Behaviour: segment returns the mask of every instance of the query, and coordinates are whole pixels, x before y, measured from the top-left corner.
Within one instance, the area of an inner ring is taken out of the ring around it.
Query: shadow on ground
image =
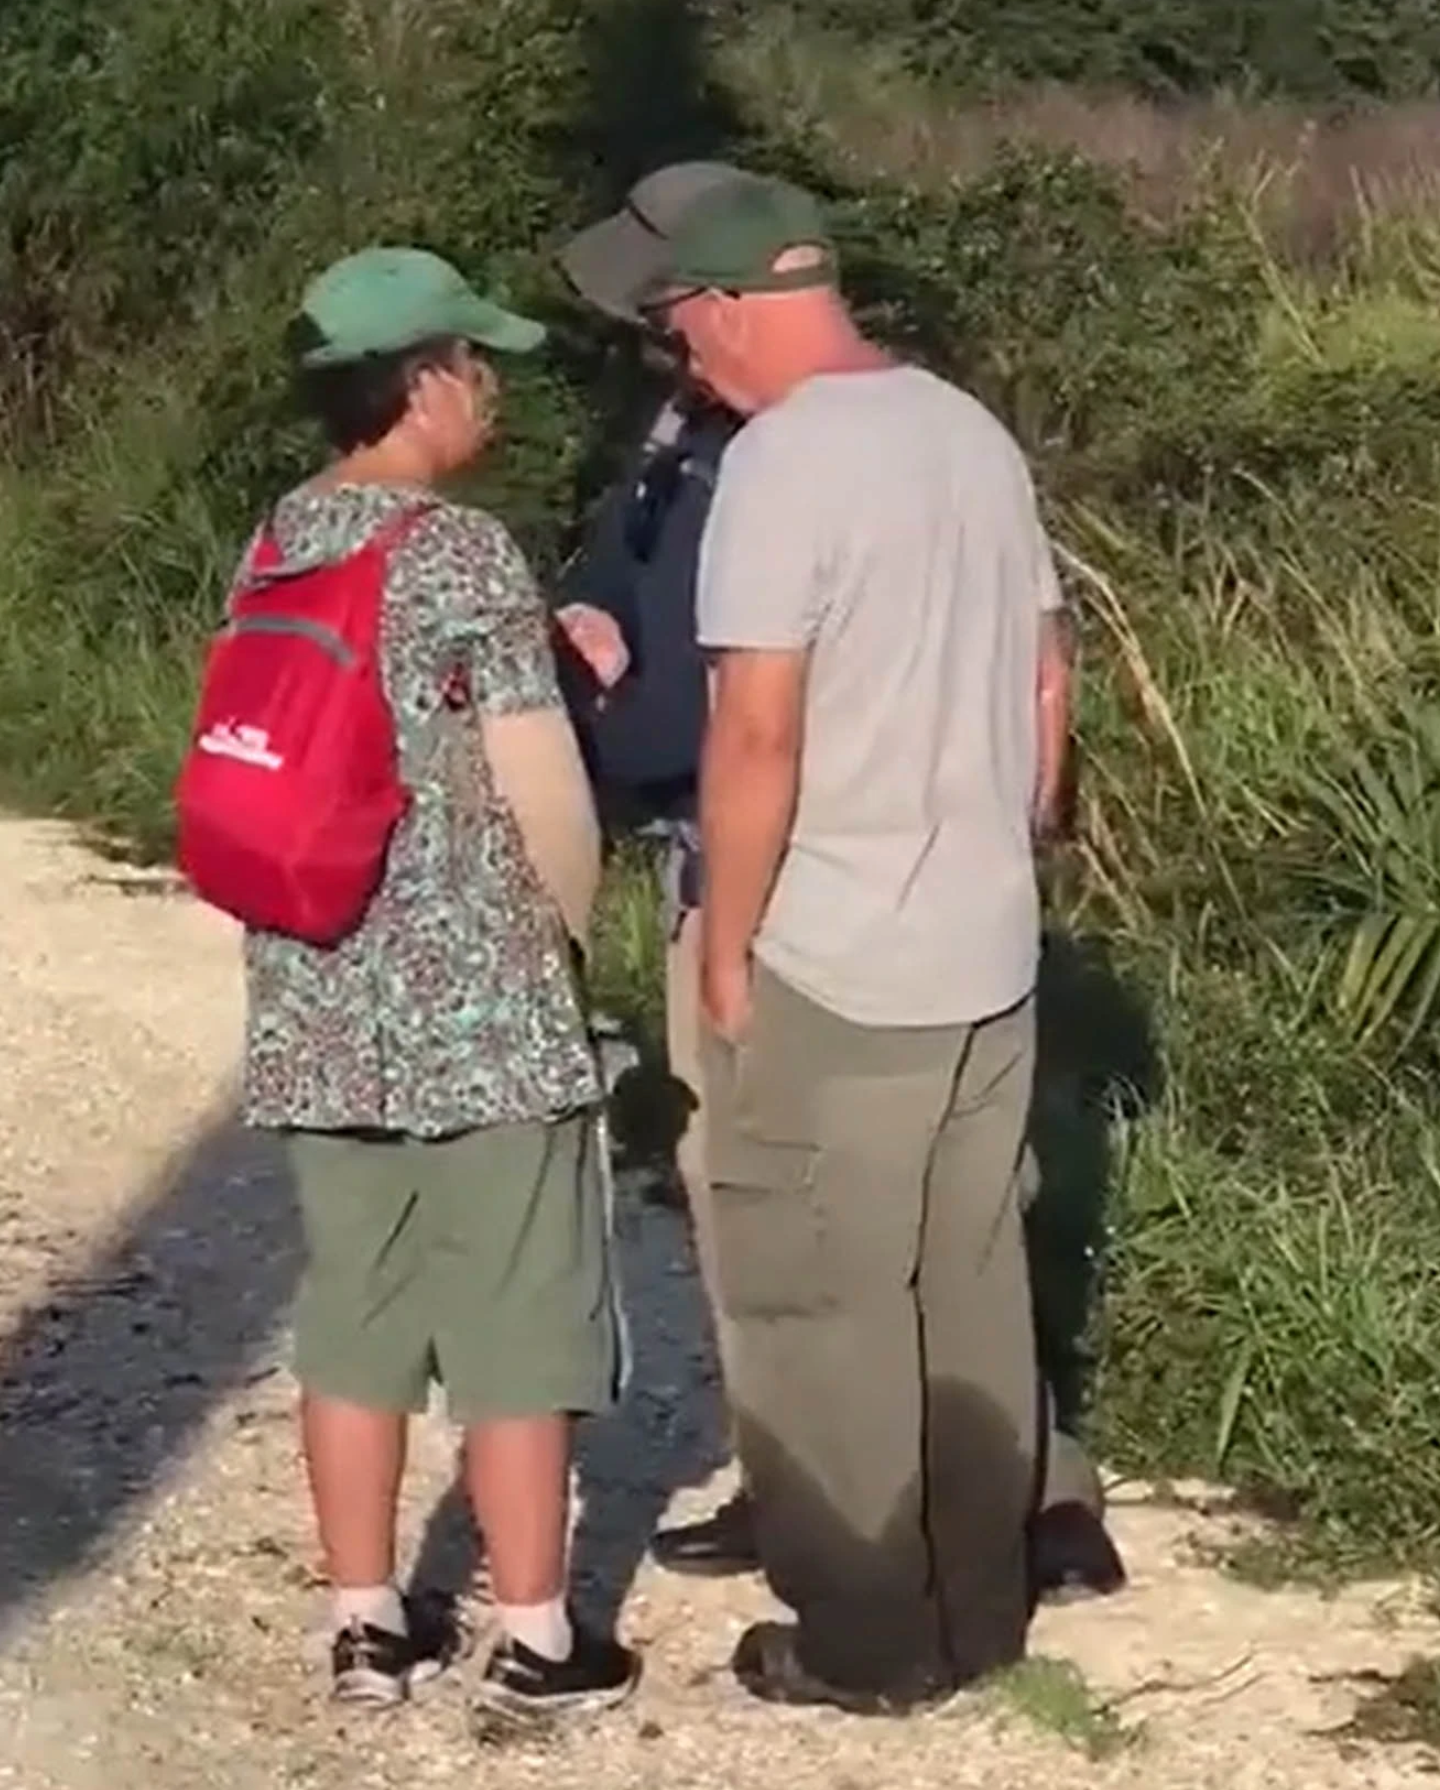
[[[1108,1231],[1106,1206],[1113,1179],[1113,1133],[1116,1120],[1135,1120],[1153,1105],[1161,1090],[1160,1060],[1147,1006],[1115,969],[1107,943],[1097,936],[1071,936],[1056,928],[1045,935],[1037,987],[1037,1068],[1029,1140],[1038,1173],[1038,1188],[1026,1219],[1041,1366],[1055,1397],[1059,1427],[1073,1433],[1081,1426],[1093,1364],[1088,1345],[1101,1284]]]
[[[277,1370],[273,1351],[298,1274],[299,1250],[292,1203],[275,1150],[220,1118],[164,1176],[132,1226],[33,1305],[0,1348],[0,1638],[49,1584],[85,1567],[195,1442],[210,1412],[236,1390]]]
[[[218,1122],[164,1178],[131,1227],[34,1304],[0,1348],[0,1642],[35,1600],[114,1546],[199,1440],[211,1415],[241,1392],[281,1371],[301,1254],[293,1197],[276,1147],[228,1122]],[[724,1459],[716,1370],[686,1224],[680,1215],[648,1203],[634,1183],[622,1189],[617,1220],[619,1266],[632,1333],[634,1368],[629,1394],[617,1412],[583,1428],[578,1462],[582,1507],[574,1561],[581,1602],[593,1616],[609,1621],[617,1614],[658,1517],[678,1486],[702,1483]],[[427,1583],[464,1584],[473,1568],[472,1530],[462,1502],[452,1492],[430,1523],[415,1576]]]

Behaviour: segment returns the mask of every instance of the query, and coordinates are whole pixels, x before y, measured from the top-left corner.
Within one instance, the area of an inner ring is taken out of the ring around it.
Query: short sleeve
[[[460,650],[468,665],[471,694],[476,707],[487,713],[502,714],[561,706],[548,612],[523,552],[501,523],[486,513],[455,508],[442,511],[433,526],[437,538],[429,546],[433,569],[443,569],[446,588],[441,628],[445,647]]]
[[[724,455],[701,545],[697,593],[699,643],[708,650],[798,650],[810,646],[823,618],[828,588],[825,570],[831,544],[824,506],[827,483],[803,445],[777,416],[752,423],[735,438]]]
[[[1013,462],[1020,482],[1020,498],[1030,536],[1030,581],[1035,592],[1039,611],[1044,614],[1051,614],[1066,608],[1066,602],[1056,569],[1053,551],[1044,523],[1032,474],[1021,449],[1012,441]]]
[[[1040,611],[1045,614],[1052,614],[1067,607],[1056,569],[1051,545],[1042,523],[1037,518],[1035,536],[1035,581]]]

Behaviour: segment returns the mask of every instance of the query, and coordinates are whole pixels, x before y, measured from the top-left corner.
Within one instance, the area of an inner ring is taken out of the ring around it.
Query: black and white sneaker
[[[737,1576],[757,1572],[761,1564],[756,1537],[753,1506],[745,1490],[739,1490],[707,1519],[660,1531],[652,1538],[651,1553],[657,1564],[669,1572],[701,1577]]]
[[[492,1656],[476,1697],[473,1713],[476,1738],[483,1744],[493,1744],[539,1732],[562,1720],[599,1712],[617,1706],[629,1697],[641,1677],[639,1656],[613,1639],[603,1638],[576,1626],[570,1658],[560,1662],[548,1660],[512,1638],[502,1638]]]
[[[356,1621],[336,1634],[331,1648],[333,1700],[352,1706],[386,1708],[402,1703],[415,1689],[435,1679],[465,1651],[467,1633],[451,1599],[432,1595],[406,1597],[407,1635]]]

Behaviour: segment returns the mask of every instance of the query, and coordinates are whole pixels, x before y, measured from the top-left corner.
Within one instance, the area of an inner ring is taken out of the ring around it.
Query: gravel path
[[[1115,1521],[1136,1581],[1122,1599],[1044,1614],[1035,1633],[1035,1661],[1012,1683],[913,1721],[865,1723],[836,1715],[771,1711],[746,1701],[723,1669],[737,1633],[767,1602],[758,1586],[667,1581],[642,1559],[646,1536],[668,1502],[702,1508],[718,1495],[715,1405],[686,1240],[676,1215],[629,1192],[622,1206],[624,1265],[638,1341],[638,1380],[626,1411],[587,1436],[577,1552],[589,1602],[623,1609],[624,1632],[646,1650],[646,1681],[631,1708],[547,1749],[476,1752],[466,1732],[464,1671],[414,1707],[380,1720],[336,1717],[316,1668],[314,1555],[292,1432],[285,1331],[296,1266],[293,1221],[273,1157],[227,1123],[240,1017],[235,940],[229,926],[151,880],[100,864],[56,827],[0,821],[0,1502],[0,1784],[40,1790],[429,1786],[625,1786],[947,1790],[970,1785],[1166,1786],[1170,1790],[1420,1784],[1431,1762],[1409,1749],[1342,1746],[1327,1732],[1349,1720],[1364,1676],[1440,1650],[1440,1627],[1416,1587],[1360,1587],[1332,1600],[1235,1584],[1203,1563],[1205,1546],[1224,1538],[1224,1519],[1118,1490]],[[406,1529],[429,1574],[463,1571],[465,1530],[448,1499],[451,1441],[437,1417],[417,1435]]]

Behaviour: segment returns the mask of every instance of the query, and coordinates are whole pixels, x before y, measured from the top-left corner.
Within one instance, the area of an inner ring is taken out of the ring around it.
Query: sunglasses
[[[685,335],[669,323],[668,318],[675,307],[692,299],[710,294],[733,298],[735,293],[711,286],[695,286],[670,292],[657,299],[641,302],[637,307],[647,343],[683,369],[691,360],[691,351]]]
[[[663,296],[641,301],[636,307],[638,314],[648,330],[669,334],[675,333],[666,322],[667,314],[680,304],[714,289],[706,287],[691,287],[667,292]]]

